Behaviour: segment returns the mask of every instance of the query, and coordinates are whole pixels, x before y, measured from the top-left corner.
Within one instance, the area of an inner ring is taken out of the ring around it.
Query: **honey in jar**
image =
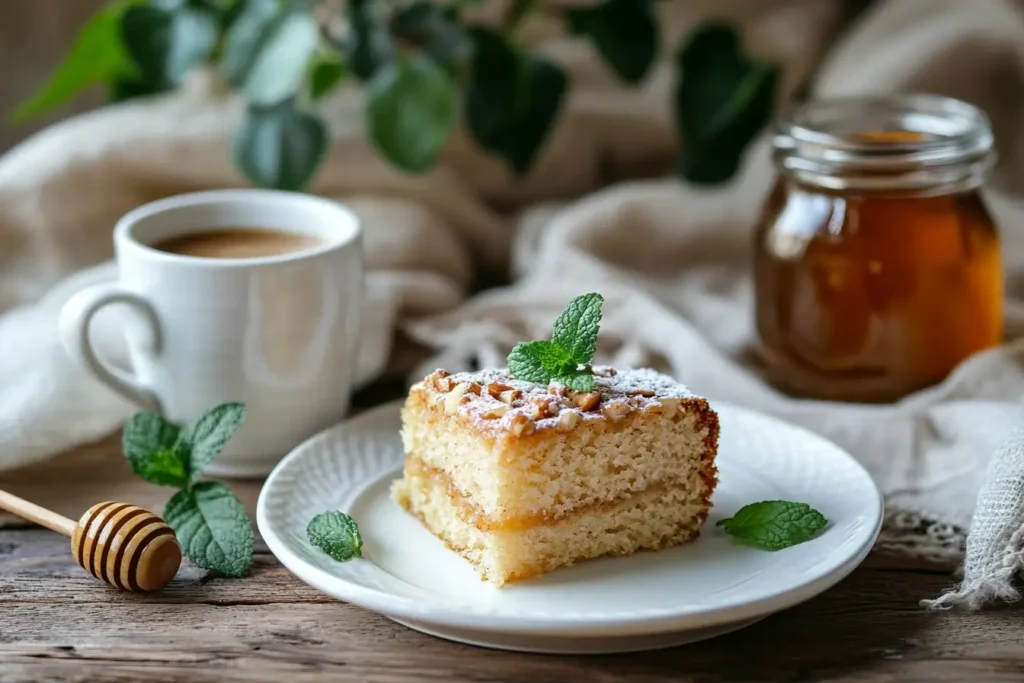
[[[998,234],[979,192],[994,162],[992,133],[985,114],[969,104],[940,96],[915,95],[870,99],[830,100],[809,103],[779,125],[774,140],[779,179],[767,201],[755,239],[756,317],[766,368],[773,383],[796,395],[834,400],[890,401],[942,380],[962,359],[1001,342],[1003,278]]]

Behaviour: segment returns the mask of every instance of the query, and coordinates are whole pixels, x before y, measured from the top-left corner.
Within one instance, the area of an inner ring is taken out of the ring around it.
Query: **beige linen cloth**
[[[365,221],[368,297],[359,363],[361,383],[394,371],[396,329],[437,351],[415,374],[440,366],[500,365],[514,341],[544,336],[564,302],[583,291],[600,291],[607,297],[599,351],[609,363],[662,367],[700,393],[766,411],[823,433],[857,455],[886,495],[889,510],[881,545],[900,552],[958,563],[983,483],[982,508],[994,508],[974,546],[987,548],[962,590],[941,604],[1016,596],[1009,583],[1020,566],[1020,523],[1024,515],[1003,492],[1024,486],[1024,450],[1010,442],[986,479],[991,456],[1024,418],[1024,269],[1024,212],[1007,188],[1024,167],[1024,10],[1011,0],[891,0],[880,2],[849,27],[838,0],[678,0],[659,4],[666,32],[663,59],[642,89],[621,88],[587,46],[538,21],[527,30],[528,38],[570,69],[573,93],[534,171],[518,181],[459,133],[436,170],[424,177],[406,177],[390,169],[364,141],[360,92],[351,88],[325,106],[335,142],[312,190],[350,203]],[[674,85],[673,49],[679,37],[707,17],[728,17],[741,23],[750,51],[783,64],[783,107],[803,83],[820,95],[920,90],[943,93],[976,102],[992,115],[1002,159],[989,198],[1003,230],[1008,278],[1007,345],[967,360],[943,383],[890,406],[864,406],[791,399],[765,384],[758,373],[749,270],[752,226],[774,175],[766,137],[753,146],[740,176],[723,188],[698,188],[672,178],[606,184],[609,177],[633,177],[671,162],[675,143],[668,102]],[[57,311],[69,294],[89,282],[112,278],[110,231],[118,216],[141,203],[180,192],[245,184],[232,167],[229,148],[242,106],[207,74],[199,73],[184,90],[169,96],[113,106],[50,128],[0,159],[0,311],[0,406],[0,469],[35,461],[112,431],[134,410],[64,358],[55,333]],[[515,284],[465,299],[474,271],[500,272],[508,266]],[[99,319],[95,335],[111,357],[124,354],[115,312]]]

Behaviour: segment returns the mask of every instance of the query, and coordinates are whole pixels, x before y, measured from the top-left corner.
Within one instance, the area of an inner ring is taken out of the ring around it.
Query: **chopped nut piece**
[[[617,374],[615,368],[608,366],[599,366],[592,368],[595,375],[606,377],[613,377]]]
[[[491,383],[487,385],[487,390],[490,395],[498,399],[502,393],[509,391],[513,388],[503,383]]]
[[[564,410],[559,416],[559,418],[555,427],[556,431],[563,432],[569,431],[576,427],[582,419],[580,413],[574,410]]]
[[[548,393],[556,396],[563,397],[570,397],[574,392],[567,387],[563,385],[559,384],[551,384],[548,388]]]
[[[503,402],[511,405],[516,400],[521,397],[521,391],[516,389],[511,389],[506,391],[501,392],[497,398]]]
[[[452,385],[451,380],[445,377],[441,377],[433,379],[433,386],[436,391],[443,393],[447,393],[452,389]]]
[[[534,421],[525,416],[520,414],[514,416],[510,425],[510,430],[513,435],[517,436],[527,436],[534,433],[536,426]]]
[[[680,405],[680,399],[670,398],[659,399],[660,409],[666,416],[671,418],[678,412]]]
[[[482,415],[484,419],[496,419],[505,415],[511,408],[511,406],[504,404],[498,405],[490,408]]]
[[[456,413],[460,404],[469,398],[465,396],[470,387],[470,383],[464,382],[454,387],[444,400],[444,406],[445,410],[448,414],[452,414]]]
[[[641,389],[634,392],[633,395],[635,396],[650,397],[654,397],[657,393],[651,390]]]
[[[449,372],[443,369],[438,369],[433,373],[433,377],[438,378],[445,378],[450,376]]]
[[[531,402],[529,406],[529,416],[534,419],[542,419],[555,416],[559,414],[561,407],[557,402],[551,398],[546,397],[542,397]]]
[[[480,385],[475,383],[470,383],[469,390],[472,393],[477,396],[481,396],[482,389]]]
[[[602,414],[607,418],[613,421],[618,421],[626,417],[634,409],[627,403],[617,402],[608,404],[602,407]]]
[[[600,401],[601,397],[600,393],[596,392],[591,392],[583,394],[579,394],[574,397],[573,402],[575,405],[585,412],[590,411],[596,408]]]

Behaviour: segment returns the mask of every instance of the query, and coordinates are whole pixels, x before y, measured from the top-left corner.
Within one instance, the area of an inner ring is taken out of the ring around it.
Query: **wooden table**
[[[328,598],[289,575],[259,540],[251,572],[243,579],[222,579],[186,565],[164,593],[134,596],[109,589],[84,573],[70,558],[67,538],[0,516],[0,683],[19,681],[231,681],[400,683],[425,681],[643,683],[687,681],[1024,681],[1024,620],[1020,611],[999,608],[979,613],[929,613],[918,606],[918,598],[936,595],[953,580],[946,569],[911,564],[875,554],[846,580],[818,598],[744,630],[709,641],[659,652],[593,657],[549,656],[499,652],[451,643],[417,633],[370,612]],[[74,518],[100,499],[122,500],[160,512],[170,492],[134,478],[121,456],[117,436],[0,478],[0,486]],[[261,482],[229,482],[253,514]]]

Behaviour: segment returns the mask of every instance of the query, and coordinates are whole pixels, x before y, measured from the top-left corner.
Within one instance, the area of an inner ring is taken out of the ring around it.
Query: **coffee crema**
[[[307,250],[322,244],[322,239],[312,235],[265,228],[228,227],[195,231],[173,237],[154,244],[153,248],[166,252],[190,257],[240,259],[274,256]]]

